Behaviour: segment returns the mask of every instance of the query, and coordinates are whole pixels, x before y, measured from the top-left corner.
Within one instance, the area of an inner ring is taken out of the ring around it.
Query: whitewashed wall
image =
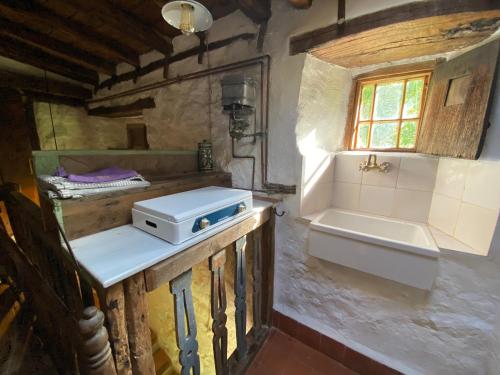
[[[319,107],[310,112],[299,104],[307,102],[299,96],[312,91],[301,73],[308,64],[304,55],[288,56],[289,36],[332,23],[336,20],[337,1],[319,0],[307,11],[293,10],[286,0],[273,0],[273,15],[269,25],[263,50],[272,56],[270,118],[270,179],[274,182],[299,185],[300,194],[285,198],[281,208],[287,211],[286,217],[277,219],[277,252],[274,308],[287,315],[344,343],[348,346],[406,373],[437,374],[492,374],[500,367],[498,337],[495,333],[500,307],[500,270],[498,256],[500,241],[495,241],[491,259],[455,255],[443,255],[435,288],[427,293],[313,258],[307,254],[307,225],[298,220],[304,168],[313,153],[333,151],[316,139],[307,143],[305,135],[314,129],[321,134],[334,134],[345,123],[340,119],[318,122]],[[150,144],[160,147],[177,136],[181,146],[188,142],[192,148],[198,139],[186,140],[183,135],[192,132],[197,138],[205,135],[207,111],[203,106],[207,82],[179,90],[173,96],[174,87],[162,89],[156,95],[158,107],[145,115],[148,126]],[[249,182],[249,168],[240,162],[228,161],[227,125],[217,103],[212,106],[212,139],[221,167],[232,171],[238,187]],[[210,39],[215,40],[256,28],[239,11],[216,22],[210,32]],[[239,42],[232,46],[210,54],[212,66],[256,56],[255,43]],[[347,1],[347,17],[353,17],[407,1],[351,1]],[[194,58],[171,66],[172,75],[203,69]],[[176,51],[196,45],[196,39],[180,37],[174,40]],[[97,97],[133,87],[133,83],[127,82],[98,93]],[[139,79],[139,85],[161,79],[161,70]],[[500,123],[497,111],[492,130],[497,133]],[[158,57],[153,53],[143,57],[143,64]],[[197,110],[198,119],[190,118],[185,112]],[[500,141],[486,146],[491,150],[498,150]],[[318,63],[316,69],[332,70]],[[171,116],[169,107],[180,116]],[[212,100],[217,101],[216,92]]]

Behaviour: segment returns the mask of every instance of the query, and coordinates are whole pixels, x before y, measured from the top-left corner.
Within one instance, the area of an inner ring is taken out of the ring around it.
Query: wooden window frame
[[[346,128],[346,133],[347,137],[345,139],[346,149],[353,151],[401,152],[416,152],[418,140],[424,114],[430,80],[432,76],[432,69],[426,69],[424,70],[408,71],[391,74],[376,75],[358,77],[351,93],[348,117],[348,122]],[[361,94],[362,86],[370,83],[374,83],[374,94],[372,100],[372,104],[370,118],[368,121],[361,121],[369,124],[368,145],[370,145],[371,131],[374,122],[398,122],[397,146],[399,144],[402,122],[412,120],[418,120],[417,124],[415,144],[414,148],[402,148],[398,147],[392,148],[376,148],[372,147],[364,148],[356,148],[357,136],[359,123]],[[401,101],[400,113],[398,118],[389,120],[373,120],[377,84],[393,81],[404,81],[403,93]],[[420,112],[419,117],[404,119],[402,118],[406,96],[406,92],[407,82],[412,79],[424,77],[424,86],[420,103]]]

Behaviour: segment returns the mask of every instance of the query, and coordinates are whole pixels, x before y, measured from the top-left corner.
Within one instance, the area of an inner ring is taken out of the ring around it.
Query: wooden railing
[[[16,242],[12,241],[4,231],[0,229],[0,246],[14,262],[23,281],[21,287],[26,291],[38,317],[43,335],[42,339],[47,342],[60,374],[84,373],[94,375],[155,374],[148,310],[147,293],[166,283],[170,285],[173,300],[177,343],[182,374],[200,374],[200,361],[198,353],[197,326],[191,289],[192,267],[206,261],[211,273],[211,305],[213,354],[216,374],[243,374],[266,337],[271,321],[274,255],[274,216],[269,208],[154,266],[106,289],[96,287],[102,312],[93,306],[92,290],[84,279],[78,277],[73,260],[61,243],[54,219],[21,194],[14,191],[2,191],[0,199],[5,202]],[[236,343],[236,350],[228,355],[228,344],[226,287],[224,279],[225,263],[228,252],[233,252],[236,259],[234,272]],[[252,290],[252,308],[253,328],[246,334],[247,288]],[[246,253],[251,251],[253,257],[251,286],[246,277],[247,258]],[[249,234],[252,240],[247,242]]]

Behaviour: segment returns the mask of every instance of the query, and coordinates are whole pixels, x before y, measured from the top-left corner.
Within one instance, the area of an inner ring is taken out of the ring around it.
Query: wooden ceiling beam
[[[386,9],[344,21],[346,23],[340,27],[337,23],[290,38],[290,55],[306,52],[343,37],[363,32],[369,30],[402,22],[423,18],[453,14],[457,13],[486,11],[499,9],[500,5],[500,0],[435,0],[431,1],[418,1]]]
[[[74,47],[73,45],[58,40],[43,34],[38,33],[26,28],[19,24],[13,23],[0,17],[0,35],[16,39],[38,48],[48,53],[81,66],[110,75],[115,75],[115,64],[110,61]]]
[[[128,118],[142,116],[144,109],[148,109],[155,108],[155,102],[153,98],[149,97],[148,98],[140,99],[134,102],[125,105],[115,106],[104,106],[88,109],[87,112],[89,116],[95,116],[117,118]]]
[[[140,65],[138,55],[131,49],[123,45],[119,42],[111,39],[90,29],[86,26],[77,22],[58,16],[44,6],[36,3],[32,0],[2,0],[0,3],[0,14],[11,21],[23,24],[30,25],[31,28],[49,35],[55,31],[65,34],[76,40],[83,46],[94,51],[98,50],[103,52],[109,60],[116,62],[125,62],[137,67]]]
[[[59,81],[26,75],[8,71],[0,71],[0,87],[6,87],[24,91],[29,91],[80,99],[82,100],[92,98],[92,91],[88,89],[71,83]]]
[[[289,3],[294,7],[298,9],[307,9],[311,7],[313,0],[289,0]]]
[[[256,24],[261,24],[268,21],[271,16],[271,4],[270,0],[238,0],[239,6],[242,12]]]
[[[86,105],[85,101],[81,99],[62,96],[46,93],[26,90],[22,93],[34,101],[39,102],[58,104],[61,104],[69,106],[78,107],[85,107]]]
[[[108,24],[113,27],[118,31],[122,31],[127,38],[133,38],[146,45],[168,56],[173,50],[171,38],[160,35],[156,29],[147,25],[140,20],[121,9],[116,4],[111,4],[105,0],[64,0],[69,2],[74,6],[92,16],[96,17],[102,22]]]
[[[0,55],[55,73],[59,75],[67,77],[77,81],[93,85],[98,85],[98,74],[94,71],[54,57],[41,50],[4,36],[5,37],[0,38]]]

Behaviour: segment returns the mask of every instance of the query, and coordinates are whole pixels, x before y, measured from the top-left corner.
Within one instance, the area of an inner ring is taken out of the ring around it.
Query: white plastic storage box
[[[244,215],[250,215],[253,209],[251,192],[242,190],[212,186],[174,194],[134,203],[132,210],[133,225],[138,228],[167,241],[174,244],[178,244],[212,229],[223,223]]]

